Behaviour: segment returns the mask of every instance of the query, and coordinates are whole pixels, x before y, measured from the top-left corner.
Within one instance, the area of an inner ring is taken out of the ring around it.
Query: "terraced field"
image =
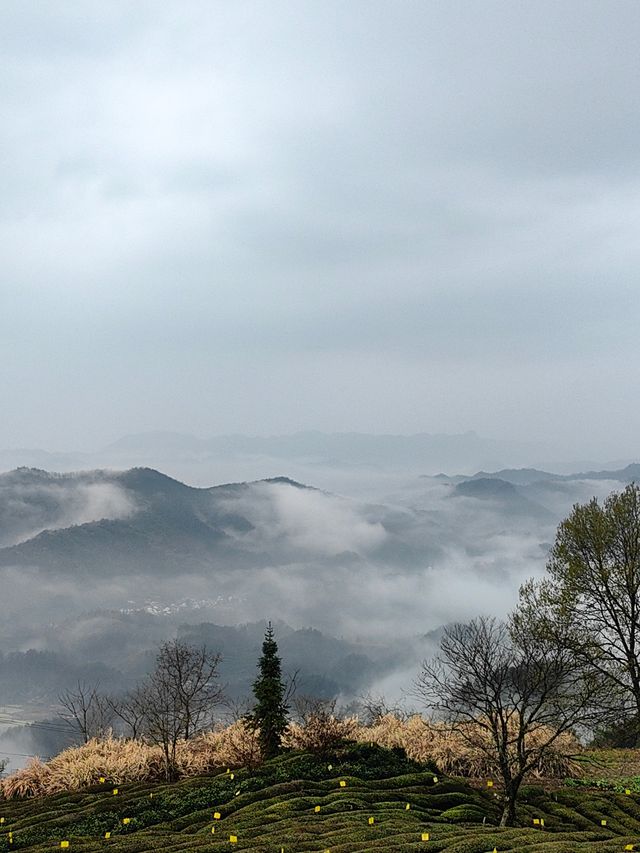
[[[164,851],[251,851],[255,853],[390,851],[397,853],[490,853],[494,850],[524,853],[616,853],[630,848],[640,850],[640,796],[565,787],[552,792],[533,786],[525,790],[519,816],[524,828],[499,830],[495,825],[499,813],[493,788],[473,788],[459,780],[441,777],[432,769],[419,768],[397,753],[360,744],[324,759],[305,754],[290,754],[269,762],[254,771],[242,770],[165,785],[144,784],[119,786],[117,794],[109,781],[87,792],[0,803],[0,850],[58,851],[65,840],[69,850],[84,853]]]

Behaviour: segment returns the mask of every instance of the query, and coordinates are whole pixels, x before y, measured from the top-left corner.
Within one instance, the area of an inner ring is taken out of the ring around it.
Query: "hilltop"
[[[68,839],[70,849],[90,853],[108,848],[123,853],[146,853],[161,848],[166,851],[209,851],[234,849],[259,853],[270,851],[386,851],[440,853],[482,853],[493,850],[535,853],[614,853],[640,841],[640,807],[636,795],[563,787],[548,792],[539,784],[525,788],[519,813],[522,828],[500,829],[495,826],[498,814],[495,792],[484,783],[474,787],[459,779],[443,776],[432,766],[419,765],[406,759],[401,752],[351,743],[323,757],[294,751],[272,760],[254,770],[246,769],[191,779],[169,785],[133,784],[116,786],[112,779],[85,792],[0,803],[0,817],[4,818],[0,850],[51,851]],[[10,849],[7,832],[13,832]]]

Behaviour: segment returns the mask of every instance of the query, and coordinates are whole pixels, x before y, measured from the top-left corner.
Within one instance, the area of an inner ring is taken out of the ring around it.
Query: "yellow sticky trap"
[[[540,819],[536,818],[534,818],[533,821],[533,825],[540,825]]]
[[[218,812],[214,812],[214,819],[216,820],[220,820],[221,818],[221,814]]]
[[[369,817],[368,820],[369,825],[373,825],[375,821],[374,817]]]
[[[150,793],[149,796],[151,798],[153,798],[154,794],[152,793]]]
[[[211,830],[211,834],[215,834],[215,826],[212,826]]]
[[[406,811],[410,810],[410,803],[406,803],[405,808]]]
[[[119,789],[118,788],[114,788],[113,791],[113,795],[117,795],[119,793]]]
[[[428,832],[423,832],[421,835],[421,839],[423,842],[428,841],[429,841],[430,837],[430,836]]]
[[[340,780],[339,784],[342,788],[346,787],[346,781],[342,780]]]
[[[230,772],[230,768],[227,767],[226,770],[226,774],[229,774]]]
[[[234,778],[234,773],[230,773],[230,779],[233,780]]]
[[[490,788],[494,786],[494,784],[492,780],[488,780],[487,783],[487,787]]]
[[[110,839],[111,837],[111,833],[112,832],[109,831],[105,832],[104,837],[106,839]]]
[[[439,781],[437,776],[434,776],[433,779],[433,783],[438,783],[438,781]]]
[[[546,825],[544,824],[544,820],[542,817],[540,820],[540,825],[542,826]]]
[[[321,807],[320,805],[316,805],[314,808],[314,812],[317,813],[319,813],[321,809]]]
[[[233,835],[230,835],[229,840],[230,843],[234,844],[238,842],[237,836]]]
[[[129,824],[131,820],[129,817],[125,817],[123,820],[123,824],[125,825]]]
[[[625,788],[625,795],[629,795],[631,794],[631,790],[627,788],[626,790]]]
[[[5,823],[5,819],[4,817],[0,817],[0,824],[4,824]]]
[[[607,825],[607,821],[606,819],[602,819],[601,822],[601,826],[605,826]]]
[[[69,842],[68,840],[64,840],[60,842],[60,847],[63,848],[69,848]]]
[[[106,778],[104,777],[99,777],[99,781],[102,785],[103,784],[106,782]]]
[[[328,764],[327,767],[327,768],[330,772],[333,768],[332,764]]]
[[[634,849],[634,845],[632,844],[627,844],[624,848],[625,851],[633,851]]]

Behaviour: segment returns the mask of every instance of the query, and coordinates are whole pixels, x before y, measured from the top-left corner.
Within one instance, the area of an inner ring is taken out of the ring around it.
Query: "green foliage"
[[[482,823],[487,817],[487,813],[477,806],[471,804],[465,803],[443,811],[441,815],[441,819],[454,823]]]
[[[630,777],[632,778],[615,780],[607,779],[597,779],[587,778],[567,779],[564,784],[568,787],[573,788],[578,788],[597,789],[622,793],[628,790],[636,795],[640,795],[640,777]]]
[[[238,835],[237,850],[246,853],[265,853],[283,848],[290,853],[313,853],[328,849],[346,853],[487,853],[495,847],[502,853],[617,853],[640,836],[640,808],[639,797],[572,786],[549,792],[541,786],[529,785],[523,789],[519,828],[497,829],[499,810],[494,793],[439,774],[435,784],[432,771],[410,762],[399,752],[361,744],[346,744],[325,760],[307,753],[287,752],[257,768],[237,771],[232,781],[227,773],[160,785],[142,784],[122,785],[116,798],[105,788],[38,799],[0,802],[0,815],[6,819],[0,831],[0,851],[21,850],[37,853],[59,849],[59,840],[70,839],[72,852],[103,853],[107,848],[122,853],[148,853],[162,849],[165,853],[230,851],[229,834]],[[533,818],[545,817],[545,828],[532,826]],[[7,829],[14,830],[14,843],[8,847]],[[421,842],[422,832],[430,833],[429,842]],[[221,812],[221,820],[214,822],[213,811]],[[105,842],[104,832],[112,832],[111,842]],[[345,789],[338,786],[341,779],[348,781]],[[123,825],[123,817],[131,817],[131,823]]]
[[[253,692],[257,702],[249,718],[252,724],[258,728],[263,759],[274,758],[280,751],[281,740],[288,723],[288,707],[284,701],[285,685],[282,679],[281,664],[272,626],[269,622],[262,648],[262,655],[258,664],[260,674],[253,685]]]
[[[640,631],[640,487],[632,482],[620,493],[612,492],[601,505],[596,498],[583,505],[575,505],[570,516],[560,524],[547,566],[548,580],[539,585],[539,601],[545,602],[550,624],[557,627],[562,622],[571,626],[570,643],[578,663],[591,669],[595,676],[607,689],[608,695],[601,705],[619,720],[623,717],[622,726],[616,725],[610,733],[614,741],[640,745],[640,657],[637,652],[637,638]]]
[[[590,745],[596,748],[632,748],[637,744],[640,727],[637,715],[632,715],[616,721],[597,730]]]

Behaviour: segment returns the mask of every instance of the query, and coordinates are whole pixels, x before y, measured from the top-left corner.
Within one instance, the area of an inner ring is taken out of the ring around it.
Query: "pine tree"
[[[262,655],[258,662],[259,674],[253,685],[253,692],[257,702],[250,716],[250,720],[254,726],[258,728],[263,758],[267,759],[279,754],[281,738],[288,724],[288,707],[285,701],[285,685],[282,679],[280,658],[277,653],[278,649],[271,623],[269,622],[262,647]]]

